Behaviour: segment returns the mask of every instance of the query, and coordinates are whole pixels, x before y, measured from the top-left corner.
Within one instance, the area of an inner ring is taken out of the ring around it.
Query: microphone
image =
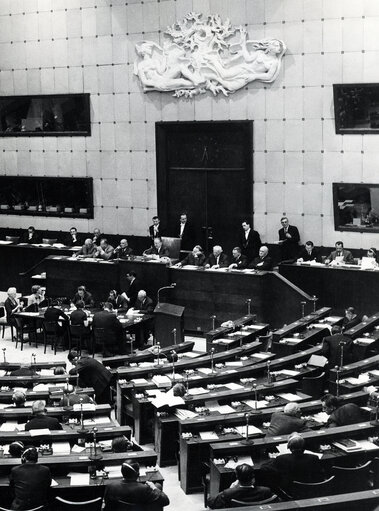
[[[254,443],[252,439],[249,439],[249,431],[248,433],[250,415],[249,413],[245,413],[246,424],[245,437],[241,442],[241,444],[246,445],[251,445]]]
[[[176,283],[171,283],[170,285],[166,286],[164,286],[158,289],[157,294],[157,308],[160,308],[160,292],[165,289],[172,289],[176,287]]]

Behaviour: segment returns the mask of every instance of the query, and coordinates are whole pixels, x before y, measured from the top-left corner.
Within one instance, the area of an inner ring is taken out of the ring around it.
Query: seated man
[[[208,500],[208,506],[212,509],[217,509],[228,508],[232,506],[231,501],[234,500],[250,502],[266,500],[272,496],[272,492],[268,487],[260,486],[255,486],[254,468],[247,464],[241,464],[236,467],[235,472],[237,480],[227,489],[221,492],[214,498]]]
[[[149,297],[147,295],[145,290],[140,290],[137,295],[137,299],[133,308],[133,309],[138,310],[147,314],[152,314],[154,308],[153,304],[153,300]]]
[[[314,245],[312,241],[307,241],[301,251],[297,260],[299,263],[312,261],[317,262],[321,262],[321,257],[320,253],[314,246]]]
[[[269,252],[268,247],[264,245],[262,245],[259,250],[259,256],[256,258],[250,263],[249,268],[262,271],[271,271],[273,266],[273,263],[271,257],[270,258],[268,254]]]
[[[11,505],[11,509],[18,510],[22,510],[33,509],[39,506],[47,505],[49,500],[49,493],[52,480],[50,469],[42,464],[38,463],[38,450],[34,447],[30,447],[24,451],[21,457],[21,465],[15,466],[11,471],[9,477],[11,491],[13,494],[13,501]]]
[[[213,252],[208,257],[205,262],[205,268],[208,269],[210,268],[213,269],[225,268],[229,266],[229,263],[227,255],[223,253],[223,250],[221,246],[217,245],[216,244],[213,248]]]
[[[352,360],[353,340],[349,337],[342,334],[342,330],[340,326],[336,325],[332,327],[332,335],[328,336],[323,339],[323,344],[321,354],[328,359],[328,366],[329,370],[337,366],[341,368],[341,363],[344,365],[349,364]],[[342,348],[343,346],[343,361],[341,358]]]
[[[114,247],[109,244],[107,239],[103,238],[100,242],[100,244],[97,248],[95,255],[95,257],[100,258],[104,260],[109,260],[113,257],[114,253]]]
[[[75,246],[82,245],[82,241],[81,241],[79,236],[78,235],[77,230],[75,227],[71,227],[69,232],[65,237],[63,241],[63,243],[67,246]]]
[[[92,240],[95,245],[99,245],[102,238],[104,238],[104,236],[101,232],[99,228],[94,228],[93,233],[93,235]]]
[[[129,305],[129,303],[125,295],[124,294],[120,294],[115,290],[110,290],[109,295],[106,301],[112,304],[113,308],[116,309],[127,309]]]
[[[93,307],[94,305],[94,301],[92,295],[87,291],[85,286],[83,285],[82,285],[77,288],[77,292],[74,296],[72,302],[75,306],[78,301],[82,301],[86,307]]]
[[[140,324],[136,324],[132,331],[135,332],[135,338],[138,349],[144,349],[147,345],[148,340],[153,329],[153,323],[154,319],[153,318]],[[129,309],[128,313],[134,310],[142,312],[146,314],[153,314],[154,309],[153,300],[149,297],[147,295],[145,290],[139,290],[137,297],[134,307]]]
[[[354,308],[355,307],[348,307],[345,311],[345,315],[342,322],[342,327],[344,331],[354,327],[359,324],[362,320],[362,319],[356,312]]]
[[[158,237],[153,239],[153,246],[143,252],[143,255],[150,259],[170,258],[169,251],[167,248],[163,246],[162,239]]]
[[[58,332],[61,336],[67,329],[67,325],[69,321],[69,317],[58,307],[59,301],[55,299],[51,301],[51,306],[47,308],[44,314],[44,319],[49,322],[56,322],[63,323],[58,325]]]
[[[74,367],[69,372],[70,375],[74,375],[79,374],[79,384],[83,387],[93,387],[95,392],[96,399],[96,403],[109,403],[110,395],[110,383],[112,378],[112,374],[104,365],[94,358],[85,356],[80,357],[76,351],[71,351],[67,357]]]
[[[344,249],[343,241],[337,241],[335,244],[335,250],[331,252],[325,260],[325,264],[329,264],[336,265],[344,263],[349,264],[354,264],[354,259],[352,253],[348,250]]]
[[[24,451],[25,447],[23,442],[19,441],[13,441],[9,446],[9,455],[13,458],[21,458],[22,454]]]
[[[317,455],[304,453],[305,447],[305,440],[297,433],[293,433],[289,438],[287,446],[291,454],[282,454],[273,459],[266,462],[261,466],[260,475],[263,480],[267,481],[271,488],[275,488],[279,487],[285,489],[289,488],[293,481],[298,481],[307,483],[316,482],[321,482],[324,478],[324,470]]]
[[[121,239],[119,246],[115,247],[114,253],[116,258],[125,259],[129,258],[133,253],[133,249],[132,248],[128,246],[128,242],[127,239]]]
[[[340,404],[339,399],[331,394],[328,394],[321,398],[323,405],[323,410],[330,416],[325,427],[332,427],[343,426],[357,423],[364,422],[365,418],[363,413],[359,406],[353,403]]]
[[[89,238],[85,240],[84,244],[81,249],[77,252],[73,254],[73,257],[90,258],[94,258],[97,251],[97,246],[93,243],[92,239]]]
[[[241,270],[247,268],[248,263],[247,256],[243,255],[240,247],[234,247],[232,251],[232,262],[229,266],[229,270],[234,269]]]
[[[23,235],[21,239],[22,243],[35,244],[40,243],[40,238],[38,234],[33,226],[30,226],[27,230]]]
[[[112,439],[112,452],[117,453],[123,452],[132,451],[134,450],[134,446],[133,442],[129,440],[124,436],[119,436]]]
[[[85,305],[84,301],[80,300],[78,300],[75,304],[76,309],[71,312],[70,317],[70,323],[71,325],[80,326],[88,326],[88,317],[85,311],[84,312]]]
[[[119,500],[125,501],[134,506],[146,506],[146,510],[150,506],[155,509],[169,505],[169,497],[163,492],[159,483],[155,484],[150,481],[142,482],[138,482],[139,474],[139,464],[133,460],[126,460],[121,467],[121,471],[123,478],[121,481],[116,481],[106,485],[104,496],[104,511],[113,511],[117,506]]]
[[[176,264],[177,267],[182,267],[188,265],[196,266],[200,267],[204,265],[205,259],[205,255],[204,255],[202,247],[200,245],[196,245],[190,253],[181,261]]]
[[[267,436],[274,436],[287,435],[294,432],[300,432],[308,430],[305,419],[301,419],[301,411],[298,404],[293,402],[291,402],[286,404],[284,408],[283,412],[274,412],[271,417],[270,425],[267,431]]]
[[[16,390],[13,392],[12,399],[12,405],[7,406],[7,408],[24,408],[26,400],[26,395],[24,391],[20,390]]]
[[[32,418],[26,423],[25,427],[25,431],[37,429],[62,430],[62,427],[58,419],[53,417],[49,417],[46,413],[46,402],[43,400],[38,400],[33,403],[32,408]]]
[[[93,321],[92,326],[96,340],[96,329],[100,328],[104,330],[104,339],[106,339],[106,343],[104,347],[104,356],[111,356],[123,353],[125,349],[124,342],[124,338],[122,325],[113,312],[113,307],[111,303],[105,301],[102,311],[96,312],[93,317]]]
[[[34,376],[36,375],[36,371],[35,370],[32,366],[31,364],[23,364],[17,369],[10,372],[11,376]]]

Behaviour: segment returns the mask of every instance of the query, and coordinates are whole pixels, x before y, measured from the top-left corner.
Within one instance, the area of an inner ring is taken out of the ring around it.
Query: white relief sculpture
[[[228,19],[223,23],[219,15],[208,16],[206,20],[202,20],[202,15],[197,13],[189,13],[184,19],[167,28],[165,33],[169,38],[162,46],[152,41],[143,41],[136,44],[137,60],[134,65],[134,74],[138,76],[145,92],[152,91],[174,91],[176,97],[191,97],[209,91],[216,95],[220,92],[227,96],[255,80],[267,83],[274,82],[280,70],[282,58],[286,50],[285,44],[279,39],[248,40],[246,28],[240,27],[233,28]],[[233,42],[228,40],[235,35]]]

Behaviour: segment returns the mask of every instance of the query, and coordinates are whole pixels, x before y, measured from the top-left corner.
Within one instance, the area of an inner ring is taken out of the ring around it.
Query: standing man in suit
[[[234,269],[242,270],[246,268],[247,268],[248,261],[246,256],[241,253],[242,252],[240,247],[234,247],[232,251],[232,262],[229,266],[229,270]]]
[[[264,245],[260,247],[258,257],[254,258],[249,267],[250,268],[257,270],[264,271],[271,271],[273,266],[272,258],[268,255],[269,251],[268,247]]]
[[[193,239],[195,238],[193,229],[189,223],[188,218],[186,213],[182,213],[180,216],[180,221],[178,231],[174,236],[181,238],[181,249],[186,251],[191,250],[194,245],[195,240]]]
[[[258,252],[261,245],[261,241],[259,233],[251,228],[250,220],[243,220],[241,226],[242,224],[242,231],[240,234],[240,238],[239,242],[242,249],[242,254],[246,256],[249,262],[253,259],[258,256]]]
[[[205,262],[205,268],[208,269],[210,268],[213,269],[225,268],[229,266],[228,256],[224,253],[222,247],[218,245],[217,245],[213,247],[213,252],[208,257]]]
[[[82,245],[82,241],[80,239],[78,235],[77,230],[75,227],[71,227],[69,233],[64,240],[64,244],[67,246],[75,246]]]
[[[152,240],[155,238],[163,236],[164,234],[163,230],[160,224],[160,220],[158,216],[154,216],[152,219],[153,224],[149,226],[149,235]]]
[[[139,349],[143,349],[147,344],[150,334],[153,329],[153,318],[140,324],[137,323],[136,327],[134,328],[137,345]],[[136,302],[135,303],[134,309],[147,314],[153,314],[154,307],[153,305],[153,301],[147,294],[145,290],[140,290],[138,293]]]
[[[22,238],[22,242],[30,244],[35,244],[40,243],[40,238],[37,232],[33,226],[29,226],[31,227],[28,227],[26,234],[25,232]]]
[[[353,339],[344,335],[340,326],[336,325],[332,327],[332,335],[324,338],[323,341],[322,352],[320,353],[328,359],[328,364],[329,370],[337,366],[341,367],[341,359],[342,347],[343,349],[343,365],[349,364],[352,360]]]
[[[141,287],[136,277],[136,273],[133,271],[129,271],[126,275],[126,277],[129,283],[129,287],[127,291],[128,292],[123,292],[121,296],[127,300],[129,308],[134,307],[136,300],[137,300],[138,292],[141,288]]]
[[[281,222],[282,228],[278,231],[279,237],[279,244],[281,247],[281,261],[293,260],[297,258],[298,252],[298,245],[300,240],[300,236],[297,227],[290,225],[287,217],[282,217]]]
[[[104,349],[104,356],[111,356],[121,354],[124,350],[123,341],[124,339],[122,326],[113,311],[113,307],[111,303],[105,301],[102,311],[96,312],[93,317],[93,330],[99,328],[103,329],[106,342]]]
[[[305,245],[301,251],[297,260],[299,263],[312,261],[317,262],[321,262],[321,255],[319,251],[315,247],[313,242],[308,240],[305,244]]]
[[[337,241],[335,244],[335,250],[331,252],[325,261],[325,264],[333,264],[337,265],[342,263],[351,264],[355,264],[354,258],[352,254],[349,250],[344,249],[343,241]]]
[[[110,395],[110,383],[112,378],[112,374],[104,365],[94,358],[85,356],[80,357],[76,351],[71,351],[68,355],[68,359],[74,366],[69,372],[69,374],[74,375],[79,374],[79,384],[85,387],[93,387],[96,395],[96,403],[100,404],[109,403]]]

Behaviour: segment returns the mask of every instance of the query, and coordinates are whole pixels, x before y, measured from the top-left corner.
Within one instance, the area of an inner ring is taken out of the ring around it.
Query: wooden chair
[[[238,499],[231,499],[231,507],[234,508],[239,507],[256,506],[263,505],[275,502],[278,498],[277,494],[273,494],[272,496],[266,499],[259,501],[249,501],[251,502],[236,500]]]
[[[328,479],[322,482],[310,483],[306,483],[295,481],[291,484],[291,488],[290,493],[294,499],[304,499],[320,497],[334,494],[334,486],[335,476],[333,475]]]
[[[55,321],[51,322],[47,321],[43,321],[42,326],[44,338],[44,353],[46,353],[47,343],[51,343],[51,348],[54,349],[54,356],[56,353],[57,345],[59,340],[62,340],[64,336],[62,333],[60,325]]]
[[[371,460],[362,465],[355,467],[344,467],[332,466],[332,472],[335,477],[335,483],[336,493],[347,493],[367,490],[371,488],[370,479]]]
[[[25,341],[25,334],[28,334],[29,339],[29,344],[31,344],[31,335],[35,338],[37,344],[37,334],[34,322],[26,321],[22,318],[15,318],[15,324],[14,324],[16,332],[16,348],[18,347],[18,343],[21,343],[21,352],[23,349],[23,345]]]
[[[13,325],[9,323],[6,315],[6,311],[3,303],[1,303],[0,306],[0,329],[2,326],[2,338],[4,338],[5,332],[5,328],[8,326],[10,326],[11,330],[11,338],[13,342]]]
[[[76,342],[76,351],[81,355],[83,344],[84,339],[90,339],[90,332],[89,328],[82,325],[69,325],[69,352],[72,348],[72,344]]]
[[[318,376],[312,377],[306,377],[302,378],[301,383],[301,391],[306,394],[318,399],[324,394],[324,387],[325,371]]]
[[[94,499],[86,501],[70,501],[57,496],[55,499],[56,506],[56,511],[70,511],[74,510],[81,511],[101,511],[102,505],[102,501],[103,501],[102,497],[98,497]]]

